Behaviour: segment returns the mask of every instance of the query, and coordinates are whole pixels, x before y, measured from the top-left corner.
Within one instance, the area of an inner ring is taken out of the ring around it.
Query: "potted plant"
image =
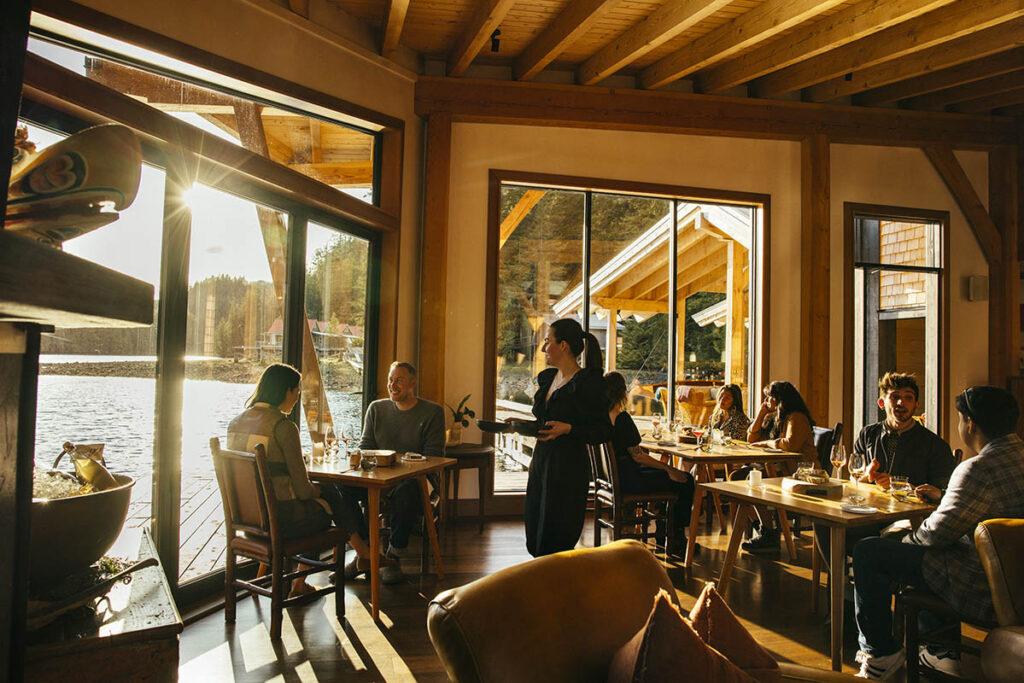
[[[462,428],[469,425],[469,419],[475,417],[475,412],[465,405],[472,394],[466,394],[459,403],[457,408],[453,408],[450,404],[445,403],[452,415],[452,425],[448,432],[447,445],[459,445],[461,442]]]

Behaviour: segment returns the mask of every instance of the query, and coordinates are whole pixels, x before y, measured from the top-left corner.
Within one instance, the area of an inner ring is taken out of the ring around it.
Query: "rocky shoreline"
[[[153,361],[126,361],[113,361],[58,363],[40,363],[39,375],[105,377],[154,378],[157,364]],[[185,366],[186,379],[218,381],[229,383],[256,384],[265,364],[244,361],[236,362],[229,359],[201,360],[187,360]],[[361,374],[349,365],[339,361],[323,361],[321,367],[327,389],[354,392],[362,391]]]

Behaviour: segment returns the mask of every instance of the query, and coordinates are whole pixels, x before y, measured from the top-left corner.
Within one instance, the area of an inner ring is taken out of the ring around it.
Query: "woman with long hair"
[[[743,409],[743,402],[741,389],[735,384],[726,384],[718,392],[715,408],[710,419],[710,424],[713,429],[721,430],[724,435],[736,440],[746,440],[748,427],[750,422]]]
[[[301,374],[295,367],[277,362],[266,368],[259,379],[255,390],[246,403],[246,409],[229,423],[227,434],[227,448],[251,453],[259,443],[264,446],[278,507],[278,513],[284,538],[295,538],[314,534],[328,528],[332,522],[339,528],[350,531],[349,543],[360,558],[369,558],[369,547],[354,530],[358,528],[357,520],[352,518],[334,486],[321,487],[311,482],[303,459],[298,428],[289,416],[299,399]],[[313,591],[301,577],[292,583],[290,598]]]
[[[612,427],[612,441],[617,464],[620,485],[624,493],[674,493],[678,497],[673,506],[673,535],[667,539],[666,553],[680,556],[686,547],[686,530],[689,525],[695,486],[692,476],[688,473],[671,467],[648,455],[640,446],[641,436],[627,409],[628,393],[624,377],[619,372],[609,372],[604,376],[606,394],[609,403],[608,414]]]
[[[530,465],[525,503],[525,521],[527,549],[534,557],[571,549],[576,545],[582,532],[591,473],[586,444],[597,444],[610,439],[611,429],[604,395],[602,354],[596,338],[583,330],[577,320],[560,319],[550,325],[543,348],[548,367],[537,376],[538,387],[533,400],[533,413],[541,425]],[[583,355],[582,368],[578,359]]]
[[[807,461],[817,462],[818,456],[813,437],[813,420],[804,400],[796,388],[788,381],[773,381],[763,389],[764,398],[748,431],[748,440],[753,447],[778,448],[783,451],[801,453]],[[774,517],[765,507],[757,506],[756,511],[761,525],[752,539],[742,544],[743,549],[749,552],[774,552],[779,550],[780,531],[774,526]]]

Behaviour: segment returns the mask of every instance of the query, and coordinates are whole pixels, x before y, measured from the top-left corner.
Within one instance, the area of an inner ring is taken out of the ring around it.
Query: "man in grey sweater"
[[[416,368],[407,362],[394,362],[391,366],[388,378],[388,398],[372,402],[365,413],[360,449],[387,449],[402,453],[413,452],[428,456],[444,456],[445,420],[442,406],[416,396]],[[408,479],[399,483],[386,493],[391,511],[391,527],[389,545],[386,555],[396,561],[381,568],[381,581],[386,584],[399,583],[403,578],[399,561],[406,555],[410,530],[422,511],[422,503],[418,480]],[[358,509],[357,500],[365,503],[366,490],[360,487],[342,487],[343,496]],[[346,576],[353,579],[363,567],[354,560],[346,565]],[[367,521],[360,510],[362,522],[359,534],[368,539]]]

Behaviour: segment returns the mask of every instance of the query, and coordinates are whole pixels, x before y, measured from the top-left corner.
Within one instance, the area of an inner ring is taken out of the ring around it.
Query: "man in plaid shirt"
[[[917,496],[939,506],[915,531],[902,539],[873,537],[861,540],[854,548],[855,607],[861,649],[856,658],[861,665],[859,677],[885,681],[897,671],[905,659],[904,651],[893,637],[891,605],[893,583],[930,589],[949,603],[966,621],[983,624],[995,622],[995,612],[984,571],[972,538],[977,524],[990,518],[1024,518],[1024,442],[1014,433],[1019,413],[1018,403],[1008,391],[988,385],[968,388],[956,398],[960,439],[978,456],[965,460],[954,470],[945,493],[930,485],[917,486]],[[953,654],[923,650],[919,655],[928,666],[955,673],[960,664]]]

